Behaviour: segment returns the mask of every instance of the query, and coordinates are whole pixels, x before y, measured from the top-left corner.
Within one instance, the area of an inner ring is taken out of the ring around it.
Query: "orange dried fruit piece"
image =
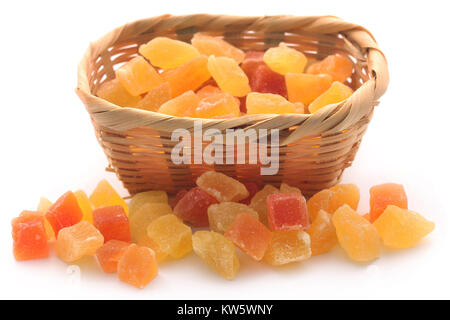
[[[49,253],[49,248],[47,240],[47,236],[44,225],[44,217],[38,213],[28,212],[24,212],[18,217],[12,220],[11,224],[12,226],[13,252],[15,259],[19,261],[43,258],[48,257]]]
[[[211,231],[197,231],[192,238],[194,252],[207,264],[225,279],[230,280],[234,279],[239,269],[239,263],[234,244],[221,234]]]
[[[205,82],[211,78],[210,74],[207,67],[208,58],[202,55],[197,57],[174,69],[168,70],[161,74],[162,78],[170,84],[172,91],[172,96],[176,97],[187,91],[194,91],[201,87]]]
[[[300,73],[286,73],[285,78],[289,101],[294,103],[299,102],[303,103],[304,105],[308,105],[312,102],[323,93],[330,88],[333,82],[331,76],[326,74],[317,74],[319,75]]]
[[[51,201],[44,197],[41,197],[37,207],[37,211],[45,214],[48,210],[53,204]]]
[[[213,96],[217,94],[219,94],[224,93],[218,87],[211,85],[206,85],[198,90],[196,93],[199,98],[202,99]]]
[[[20,215],[20,216],[27,215],[34,215],[42,217],[44,221],[44,227],[46,234],[47,241],[48,240],[54,240],[55,238],[55,234],[52,226],[49,222],[45,217],[45,213],[38,211],[30,211],[24,210]]]
[[[378,231],[385,246],[396,249],[404,249],[414,247],[426,236],[434,230],[435,226],[434,222],[428,220],[419,214],[410,210],[397,207],[393,205],[389,205],[373,224]]]
[[[117,78],[110,80],[108,80],[101,84],[97,90],[96,94],[98,97],[108,101],[109,102],[117,105],[123,107],[134,107],[138,104],[142,97],[132,95],[125,89]]]
[[[157,67],[167,70],[178,67],[200,55],[199,51],[193,46],[185,42],[164,37],[156,37],[147,43],[140,46],[139,51],[140,54],[150,61],[151,64]]]
[[[291,230],[287,231],[273,232],[272,238],[264,256],[264,261],[273,266],[279,266],[295,262],[303,261],[311,257],[311,242],[308,233],[300,230]]]
[[[295,109],[295,113],[303,114],[307,113],[307,112],[306,108],[304,104],[300,102],[296,102],[294,103]]]
[[[163,83],[162,79],[158,72],[141,56],[137,56],[129,61],[118,69],[116,72],[116,77],[122,85],[131,95],[135,96],[139,96],[144,93],[149,92],[153,88]]]
[[[331,104],[339,103],[350,97],[353,93],[353,90],[349,87],[345,85],[340,82],[334,81],[328,90],[323,93],[312,102],[308,107],[310,113],[316,112],[322,108]]]
[[[196,33],[191,40],[192,45],[202,54],[208,56],[213,55],[217,57],[227,57],[235,60],[238,65],[244,60],[245,54],[242,50],[232,45],[228,42],[219,37],[215,37],[199,33]]]
[[[213,78],[217,83],[219,87],[222,91],[227,92],[234,96],[238,97],[242,97],[248,94],[251,90],[248,79],[246,75],[239,66],[233,59],[225,57],[220,57],[210,56],[208,59],[207,67],[210,73]]]
[[[225,237],[230,240],[245,253],[258,262],[263,258],[272,238],[272,234],[269,229],[256,219],[246,214],[239,214],[225,233]]]
[[[338,241],[341,246],[352,260],[362,262],[366,262],[371,261],[379,257],[381,249],[381,244],[380,237],[376,228],[369,222],[352,209],[351,207],[346,204],[336,210],[332,217],[332,221],[335,228]]]
[[[192,232],[190,227],[186,225],[178,218],[172,214],[168,214],[158,218],[149,224],[147,228],[147,233],[148,237],[157,243],[163,252],[167,254],[174,259],[178,259],[184,257],[192,251]]]
[[[332,213],[333,212],[330,212],[330,203],[332,196],[333,198],[333,192],[328,189],[324,189],[314,194],[307,202],[308,212],[310,219],[310,221],[314,221],[319,211],[321,210]]]
[[[93,192],[90,196],[89,199],[94,208],[102,208],[100,207],[119,205],[123,207],[128,216],[128,205],[123,199],[111,185],[107,180],[103,179],[97,185]]]
[[[57,236],[59,231],[63,228],[71,226],[78,223],[82,220],[83,214],[76,198],[73,192],[69,191],[63,195],[50,207],[45,215],[45,217],[52,226],[55,234]]]
[[[192,91],[188,91],[164,103],[158,110],[159,113],[161,113],[174,116],[185,117],[193,116],[195,110],[199,104],[200,100],[196,94]]]
[[[250,92],[247,96],[246,102],[247,114],[274,114],[295,113],[295,105],[288,101],[283,97],[276,94],[262,93]]]
[[[85,256],[89,256],[94,255],[104,242],[104,238],[100,232],[90,223],[86,221],[82,221],[74,225],[63,229],[58,234],[56,244],[56,251],[58,256],[63,260],[67,262],[72,262],[80,259]]]
[[[218,172],[212,171],[207,171],[197,178],[196,184],[200,188],[215,198],[220,202],[237,202],[244,199],[248,197],[249,193],[245,185],[237,180],[226,175]]]
[[[141,238],[147,235],[147,227],[151,222],[164,215],[168,214],[172,214],[172,209],[168,203],[147,203],[139,207],[139,208],[130,218],[130,231],[133,242],[138,242],[140,238]]]
[[[301,52],[292,48],[288,47],[285,43],[280,43],[278,47],[274,47],[267,50],[264,55],[263,59],[269,68],[278,73],[284,75],[288,73],[302,73],[307,63],[307,59],[305,55]]]
[[[311,246],[312,256],[322,254],[329,252],[336,244],[337,242],[336,230],[331,220],[331,215],[323,210],[320,209],[307,232],[310,236],[311,242]]]
[[[382,185],[373,186],[370,190],[370,218],[371,222],[376,221],[379,216],[384,212],[388,205],[393,205],[404,209],[408,209],[408,201],[406,193],[403,185],[392,183],[380,184]]]
[[[213,204],[208,207],[208,211],[209,225],[212,230],[219,233],[225,233],[234,221],[239,214],[246,214],[258,220],[260,219],[257,212],[245,204],[233,202],[223,202],[218,204]]]
[[[132,285],[142,290],[152,279],[156,277],[158,270],[155,254],[150,248],[139,246],[131,243],[121,257],[118,263],[117,270],[119,279],[124,282]]]
[[[137,241],[137,245],[147,247],[151,249],[152,249],[155,254],[157,262],[161,262],[162,261],[167,257],[167,253],[162,251],[161,247],[153,240],[149,237],[146,235],[142,237]]]
[[[321,61],[313,64],[308,67],[307,73],[312,74],[327,74],[331,76],[334,81],[344,82],[352,75],[353,67],[352,61],[348,58],[343,56],[337,55],[330,55]]]
[[[126,250],[130,245],[130,243],[117,240],[110,240],[102,245],[96,252],[97,261],[98,261],[101,267],[105,273],[116,273],[119,260]]]
[[[126,242],[130,242],[131,238],[129,220],[122,206],[114,205],[116,206],[111,206],[99,208],[93,211],[93,223],[96,228],[102,233],[106,242],[112,240],[118,240]]]
[[[136,212],[140,209],[140,207],[149,203],[164,203],[168,204],[168,196],[166,192],[165,191],[155,190],[149,190],[151,191],[147,191],[135,194],[132,198],[129,204],[129,216],[130,220],[131,218],[134,214]]]
[[[263,189],[257,192],[251,200],[250,203],[249,207],[253,209],[258,212],[259,220],[260,221],[267,226],[268,226],[267,203],[267,197],[272,194],[279,193],[280,191],[275,187],[271,185],[267,184],[268,185],[265,185]]]
[[[333,193],[330,199],[329,206],[327,212],[332,214],[340,207],[345,204],[349,205],[353,210],[357,210],[359,203],[360,197],[360,193],[359,189],[356,185],[352,184],[340,184],[328,189]]]
[[[170,84],[167,82],[165,82],[153,88],[140,100],[135,107],[137,108],[155,112],[157,112],[160,106],[172,98],[172,90]]]
[[[194,112],[193,117],[200,118],[210,118],[231,115],[235,117],[239,117],[240,113],[239,101],[230,94],[225,92],[223,93],[219,93],[203,98],[199,103]]]
[[[83,212],[83,216],[82,220],[88,221],[88,222],[92,223],[93,219],[92,220],[92,215],[93,207],[86,193],[82,190],[78,190],[74,192],[74,194],[77,200],[81,210]]]

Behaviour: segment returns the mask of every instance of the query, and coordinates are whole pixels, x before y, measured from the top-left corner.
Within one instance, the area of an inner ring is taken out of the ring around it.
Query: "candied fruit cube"
[[[45,213],[38,211],[30,211],[24,210],[20,215],[20,216],[25,215],[36,215],[42,217],[44,220],[44,227],[46,234],[47,241],[48,240],[54,240],[55,238],[55,234],[52,226],[49,222],[45,217]]]
[[[234,221],[239,214],[247,214],[252,217],[258,220],[259,218],[258,213],[253,209],[244,204],[240,203],[230,202],[223,202],[219,204],[213,204],[209,206],[207,211],[208,215],[210,228],[214,231],[220,233],[225,233]]]
[[[190,227],[186,225],[176,216],[172,214],[162,216],[151,222],[147,228],[147,233],[148,237],[157,243],[163,252],[164,252],[174,259],[182,258],[192,251],[192,232]]]
[[[240,114],[239,100],[238,100],[230,94],[223,92],[225,93],[220,93],[203,98],[199,103],[194,112],[193,117],[200,118],[210,118],[231,115],[234,117],[238,117]]]
[[[197,231],[192,238],[194,252],[207,264],[219,274],[227,280],[234,280],[239,269],[239,263],[234,244],[221,234],[211,231]]]
[[[209,225],[208,218],[208,207],[219,202],[212,196],[200,188],[197,187],[190,190],[179,200],[177,204],[174,208],[174,214],[184,221],[189,223],[194,226],[199,227],[206,227]]]
[[[101,84],[96,93],[98,97],[108,101],[109,102],[117,105],[123,107],[133,107],[137,105],[142,98],[139,96],[134,96],[129,93],[122,85],[118,79],[108,80]]]
[[[278,193],[276,194],[272,194],[267,197],[268,215],[268,219],[269,227],[274,231],[302,230],[309,227],[309,219],[307,211],[306,199],[301,195],[297,193]]]
[[[92,213],[93,207],[88,197],[84,191],[82,190],[78,190],[74,192],[74,194],[77,200],[81,210],[83,214],[83,216],[82,220],[85,220],[91,223],[92,223]]]
[[[153,251],[147,247],[143,247],[134,244],[130,244],[120,258],[117,268],[118,277],[122,281],[138,288],[142,289],[154,278],[155,278],[158,272],[157,264],[155,255]]]
[[[256,193],[260,190],[260,188],[258,184],[254,182],[243,182],[244,185],[249,193],[249,196],[246,198],[240,201],[240,203],[242,203],[248,205],[250,204],[251,200]]]
[[[259,220],[260,221],[267,226],[268,226],[267,208],[267,197],[271,194],[275,194],[280,192],[277,188],[273,186],[268,184],[269,185],[265,185],[263,189],[257,192],[251,200],[249,207],[253,209],[258,212]]]
[[[337,243],[337,239],[335,227],[332,223],[330,214],[323,210],[320,209],[307,232],[310,236],[311,242],[311,250],[313,256],[329,252]]]
[[[288,47],[285,43],[280,43],[278,47],[271,48],[266,51],[263,58],[264,62],[267,64],[269,68],[278,73],[284,75],[287,73],[302,73],[307,63],[307,59],[305,55],[299,51]]]
[[[94,208],[99,208],[109,206],[119,205],[123,207],[128,216],[128,206],[123,199],[114,189],[107,180],[104,179],[99,182],[91,195],[89,199]]]
[[[73,192],[69,191],[63,195],[50,207],[45,215],[45,217],[52,226],[55,234],[57,236],[60,229],[74,225],[82,220],[83,214],[76,198]]]
[[[245,186],[237,180],[227,176],[221,173],[213,171],[207,171],[198,178],[196,182],[197,186],[215,198],[220,202],[237,202],[244,199],[248,197],[249,193]]]
[[[290,230],[288,231],[273,232],[272,238],[264,256],[264,261],[273,266],[279,266],[294,262],[298,262],[303,261],[311,257],[311,251],[310,236],[306,232],[299,230]]]
[[[110,240],[118,240],[127,242],[131,241],[130,229],[129,220],[122,206],[116,205],[115,206],[111,206],[99,208],[93,211],[93,223],[96,228],[102,233],[106,242]]]
[[[246,75],[239,66],[233,59],[225,57],[220,57],[210,56],[208,59],[207,67],[210,73],[213,78],[217,83],[219,87],[222,91],[227,92],[234,96],[238,97],[242,97],[248,94],[251,90],[248,79]]]
[[[151,249],[152,249],[155,254],[157,262],[161,262],[162,261],[167,257],[167,253],[162,251],[161,247],[153,240],[147,235],[146,235],[142,237],[137,241],[137,245],[147,247]]]
[[[375,259],[380,255],[381,247],[381,243],[379,235],[376,228],[369,222],[352,209],[351,207],[346,204],[336,210],[332,217],[332,221],[335,228],[338,241],[341,246],[346,252],[349,257],[353,260],[361,262],[367,262]]]
[[[241,65],[241,69],[245,72],[251,83],[252,77],[255,73],[256,69],[261,65],[264,65],[263,57],[265,52],[263,51],[249,51],[245,53],[245,55],[244,59]]]
[[[168,197],[166,192],[164,191],[150,190],[152,191],[147,191],[135,194],[132,198],[129,204],[129,217],[131,218],[134,213],[138,210],[140,209],[140,207],[148,203],[168,203]]]
[[[225,237],[229,239],[245,253],[258,262],[263,258],[272,238],[272,233],[261,222],[247,214],[239,214],[225,233]]]
[[[285,75],[285,79],[288,95],[288,100],[294,103],[300,102],[307,106],[323,93],[330,88],[332,83],[332,79],[330,75],[325,74],[321,74],[315,75],[316,74],[294,73],[288,73]]]
[[[327,74],[331,76],[334,82],[335,81],[343,82],[352,75],[353,68],[353,64],[351,60],[345,57],[338,55],[330,55],[323,60],[315,63],[309,66],[306,73],[313,74]]]
[[[224,93],[216,86],[210,85],[206,85],[198,90],[196,93],[199,98],[202,99],[213,96],[217,94],[219,94]]]
[[[282,183],[280,186],[280,192],[283,193],[297,193],[301,195],[302,195],[302,193],[300,189],[295,187],[293,187],[285,183]]]
[[[189,116],[193,116],[195,110],[199,104],[200,100],[196,94],[192,91],[188,91],[164,103],[158,110],[158,112],[163,113],[169,115],[183,117]]]
[[[51,201],[44,197],[41,197],[37,207],[37,211],[45,214],[48,210],[53,204]]]
[[[380,184],[382,185],[373,186],[370,190],[370,218],[371,222],[376,221],[379,216],[384,212],[388,205],[393,205],[404,209],[408,209],[408,202],[406,193],[403,185],[392,183]]]
[[[194,91],[201,87],[203,84],[211,78],[210,74],[207,67],[208,59],[206,56],[201,55],[189,61],[182,65],[177,68],[166,71],[161,74],[162,78],[166,81],[169,82],[172,90],[172,96],[176,97],[187,91]]]
[[[151,222],[155,220],[161,216],[172,213],[172,208],[166,203],[147,203],[139,207],[139,208],[130,218],[130,231],[133,242],[138,242],[140,238],[147,235],[147,227]]]
[[[435,226],[434,222],[429,221],[419,214],[410,210],[398,207],[394,205],[389,205],[373,224],[378,231],[385,246],[396,249],[404,249],[414,247],[426,236],[434,230]]]
[[[12,220],[13,253],[16,260],[20,261],[25,260],[36,259],[48,257],[49,253],[49,245],[48,247],[47,237],[44,225],[44,219],[42,215],[37,214],[33,214],[24,214]]]
[[[141,56],[137,56],[129,61],[118,69],[116,72],[116,77],[122,85],[131,95],[135,96],[139,96],[144,93],[149,92],[153,88],[163,83],[163,81],[159,73]]]
[[[89,256],[94,255],[104,242],[104,238],[100,232],[90,223],[86,221],[82,221],[74,225],[61,229],[57,236],[56,247],[57,255],[63,260],[67,262],[72,262],[80,259],[85,256]]]
[[[244,60],[245,54],[243,51],[224,40],[219,37],[214,37],[199,33],[196,33],[193,37],[191,41],[192,45],[202,54],[208,56],[213,55],[217,57],[227,57],[235,60],[238,65]]]
[[[250,114],[274,114],[295,113],[295,105],[288,101],[283,97],[279,95],[267,93],[260,93],[252,92],[247,95],[246,103],[247,113]]]
[[[330,199],[329,206],[327,212],[332,214],[339,208],[345,204],[349,205],[353,210],[357,210],[360,198],[360,193],[359,189],[356,185],[352,184],[340,184],[328,189],[333,193]]]
[[[175,197],[170,201],[170,204],[172,208],[176,208],[175,207],[178,203],[188,192],[188,190],[184,189],[183,189],[178,192],[177,193]]]
[[[168,101],[172,98],[172,90],[170,84],[167,82],[165,82],[153,88],[143,97],[135,107],[137,108],[155,112],[157,112],[161,105]]]
[[[200,55],[199,51],[194,47],[192,45],[185,42],[164,37],[156,37],[147,43],[140,46],[139,49],[140,54],[150,61],[151,64],[166,70],[172,69],[178,67]]]
[[[253,92],[277,94],[287,98],[287,91],[286,84],[284,76],[271,70],[266,64],[262,64],[257,67],[255,71],[251,77],[249,77],[250,81],[250,86]]]
[[[322,108],[331,104],[339,103],[350,97],[352,95],[353,91],[351,88],[339,82],[334,81],[328,90],[323,93],[312,102],[308,107],[310,113],[316,112]]]
[[[98,261],[101,267],[105,273],[116,273],[119,260],[126,250],[130,245],[130,243],[117,240],[110,240],[102,245],[96,252],[97,261]]]

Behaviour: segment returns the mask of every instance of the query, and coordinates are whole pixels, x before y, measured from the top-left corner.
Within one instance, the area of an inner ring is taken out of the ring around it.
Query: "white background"
[[[291,1],[170,1],[54,1],[4,2],[0,10],[1,49],[0,88],[1,171],[0,262],[0,298],[125,298],[162,299],[205,298],[268,299],[351,298],[450,298],[449,289],[449,166],[448,140],[449,115],[449,42],[447,33],[450,29],[446,1]],[[34,209],[41,195],[54,200],[64,192],[81,188],[90,193],[99,179],[106,177],[123,195],[127,194],[115,176],[104,171],[106,159],[96,141],[88,115],[75,93],[77,65],[89,43],[115,27],[137,19],[165,13],[181,14],[205,12],[244,15],[286,14],[303,15],[320,15],[331,14],[366,27],[374,34],[388,59],[391,75],[390,87],[377,108],[353,166],[345,172],[343,181],[356,183],[361,189],[360,213],[368,212],[368,190],[370,186],[388,181],[406,185],[410,207],[436,222],[436,231],[416,248],[399,252],[384,251],[381,258],[370,264],[356,264],[348,260],[339,247],[329,254],[313,258],[306,262],[276,269],[241,258],[241,271],[232,283],[222,279],[193,254],[183,260],[161,264],[159,276],[142,291],[122,283],[113,275],[103,274],[92,259],[82,262],[80,275],[71,275],[67,265],[53,256],[49,259],[20,263],[13,260],[10,220],[24,209]]]

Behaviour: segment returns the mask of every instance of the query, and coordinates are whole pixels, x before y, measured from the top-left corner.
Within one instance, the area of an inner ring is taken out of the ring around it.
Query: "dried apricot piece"
[[[248,79],[246,75],[239,66],[233,59],[225,57],[219,57],[211,56],[208,58],[208,62],[207,66],[210,73],[213,78],[217,83],[219,87],[222,91],[227,92],[234,96],[238,97],[242,97],[248,94],[251,90]]]
[[[234,60],[239,64],[244,60],[245,53],[238,48],[232,45],[228,42],[219,37],[215,37],[199,33],[196,33],[191,40],[192,45],[202,54],[208,56],[213,55],[217,57],[226,57],[230,58]]]
[[[200,101],[193,114],[193,117],[200,118],[210,118],[231,115],[237,118],[240,114],[239,101],[230,94],[225,92],[222,93],[218,93],[204,98]]]
[[[183,117],[189,116],[193,116],[195,110],[199,104],[200,100],[196,94],[192,90],[184,93],[164,103],[158,110],[159,113],[163,113],[169,115]]]
[[[267,93],[260,93],[252,92],[247,95],[246,102],[247,114],[274,114],[295,113],[295,105],[288,101],[283,97],[279,95]]]
[[[335,81],[328,90],[323,93],[312,102],[308,107],[310,113],[316,112],[322,108],[331,104],[335,104],[343,101],[348,98],[353,94],[353,90],[349,87],[345,85],[340,82]]]
[[[307,73],[312,74],[326,74],[330,75],[333,79],[333,81],[337,81],[342,82],[346,81],[352,74],[353,68],[353,64],[351,60],[346,57],[338,55],[330,55],[321,61],[313,64],[308,67]]]
[[[312,102],[323,93],[330,88],[332,83],[332,79],[330,75],[324,74],[317,74],[319,75],[300,73],[286,73],[285,78],[289,101],[294,102],[300,102],[304,104],[304,105],[308,105]]]

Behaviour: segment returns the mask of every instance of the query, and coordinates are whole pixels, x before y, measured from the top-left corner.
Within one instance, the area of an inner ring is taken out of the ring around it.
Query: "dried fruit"
[[[312,256],[317,255],[329,252],[337,243],[337,239],[335,227],[332,223],[330,214],[323,210],[320,210],[311,225],[307,232],[310,236],[311,242],[311,246]]]
[[[239,214],[246,214],[258,220],[259,218],[257,212],[244,204],[232,202],[223,202],[219,204],[213,204],[209,206],[207,211],[209,220],[209,225],[212,230],[219,233],[225,233],[229,228]]]
[[[269,227],[274,231],[303,230],[309,228],[309,219],[307,211],[306,199],[301,194],[295,193],[275,193],[277,194],[272,194],[267,197],[268,217]]]
[[[144,288],[157,274],[158,272],[157,264],[154,252],[151,249],[131,244],[120,258],[117,269],[119,279],[140,289]]]
[[[306,232],[299,230],[286,231],[274,232],[272,238],[264,256],[264,261],[269,264],[275,266],[279,266],[294,262],[298,262],[303,261],[311,257],[310,237]]]
[[[210,73],[213,78],[217,83],[219,87],[222,91],[227,92],[234,96],[238,97],[242,97],[248,94],[251,90],[248,79],[246,75],[239,66],[233,59],[225,57],[220,57],[210,56],[208,60],[207,66]]]
[[[197,186],[215,198],[220,202],[237,202],[244,199],[248,197],[249,193],[244,185],[240,182],[236,180],[221,173],[213,171],[204,172],[196,181]]]
[[[350,97],[352,95],[353,91],[351,88],[339,82],[335,81],[328,90],[323,93],[318,97],[310,104],[308,108],[310,113],[316,112],[322,108],[331,104],[339,103]]]
[[[274,71],[280,74],[284,75],[288,73],[301,73],[303,72],[307,62],[306,56],[301,52],[289,47],[285,43],[280,43],[278,47],[271,48],[266,51],[263,58],[264,62]]]
[[[95,227],[99,230],[104,237],[105,241],[106,242],[110,240],[118,240],[126,242],[130,242],[131,240],[129,220],[122,206],[115,205],[117,206],[111,206],[99,208],[93,211],[93,223]]]
[[[285,78],[289,101],[294,102],[300,102],[304,104],[304,105],[308,105],[312,102],[323,93],[330,88],[332,83],[332,79],[330,75],[324,74],[312,75],[314,74],[296,73],[286,73]]]
[[[252,92],[247,95],[246,106],[248,114],[274,114],[295,113],[295,105],[288,101],[280,95],[271,94],[267,93],[260,93]]]
[[[191,41],[192,45],[202,54],[208,56],[213,55],[217,57],[227,57],[235,60],[238,65],[243,61],[245,54],[244,52],[236,47],[225,41],[219,37],[215,37],[206,35],[200,33],[196,33]]]
[[[41,215],[35,214],[26,214],[26,213],[12,220],[13,253],[16,260],[26,260],[44,258],[49,256],[49,250],[46,233],[44,225],[44,219]]]
[[[373,186],[370,190],[370,218],[371,222],[376,221],[379,216],[384,212],[388,205],[393,205],[404,209],[408,209],[408,202],[406,193],[404,189],[403,185],[391,183],[381,184],[382,185]]]

